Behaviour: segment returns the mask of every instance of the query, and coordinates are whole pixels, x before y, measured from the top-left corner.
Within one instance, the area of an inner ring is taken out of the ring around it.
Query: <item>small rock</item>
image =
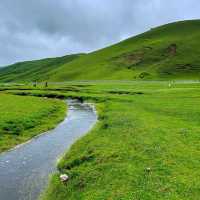
[[[64,183],[68,181],[69,179],[69,178],[67,174],[61,174],[60,177],[61,182],[65,182]]]
[[[149,167],[147,168],[146,169],[147,172],[151,172],[151,168]]]

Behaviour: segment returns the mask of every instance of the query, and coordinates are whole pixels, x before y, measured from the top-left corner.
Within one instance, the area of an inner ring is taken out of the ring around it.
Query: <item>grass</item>
[[[200,129],[199,125],[200,115],[200,109],[199,105],[200,95],[200,90],[199,86],[187,85],[188,88],[178,85],[169,89],[166,84],[153,84],[150,86],[144,84],[143,86],[136,85],[145,93],[142,95],[114,95],[112,100],[106,100],[96,105],[99,112],[99,122],[93,130],[86,136],[74,144],[71,149],[64,157],[59,164],[57,169],[61,172],[53,176],[48,189],[43,199],[48,200],[54,199],[61,200],[65,199],[76,200],[80,199],[89,200],[94,199],[98,200],[103,199],[125,200],[130,199],[158,199],[195,200],[199,199],[200,191],[200,184],[199,177],[200,173],[199,166],[200,162],[199,159],[200,154],[199,141]],[[66,173],[71,177],[66,186],[59,181],[60,173]],[[124,85],[124,91],[134,91],[135,85]],[[111,90],[113,86],[108,86]],[[96,89],[100,87],[94,86]]]
[[[52,95],[63,95],[63,97],[76,97],[95,102],[98,110],[99,117],[99,121],[92,131],[75,143],[58,164],[58,173],[53,175],[47,190],[42,197],[43,200],[61,200],[65,199],[76,200],[99,200],[103,199],[124,200],[132,199],[153,200],[157,199],[166,200],[198,200],[200,193],[200,183],[199,179],[200,173],[199,167],[200,163],[199,159],[200,153],[199,142],[200,136],[200,127],[199,123],[200,117],[200,84],[196,82],[174,82],[170,88],[168,82],[104,82],[100,83],[89,82],[85,83],[72,83],[58,86],[54,85],[44,90],[41,86],[34,90],[25,88],[20,88],[20,90],[9,90],[7,91],[27,95],[45,96]],[[59,176],[62,172],[68,174],[70,179],[67,184],[60,183]]]
[[[200,47],[200,43],[199,39],[200,35],[200,20],[191,20],[187,21],[177,22],[152,29],[144,33],[103,49],[84,55],[75,55],[59,58],[40,61],[20,63],[4,69],[0,71],[0,81],[4,82],[8,81],[13,82],[24,82],[32,80],[62,82],[60,81],[81,80],[159,80],[184,79],[189,80],[191,79],[200,80]]]
[[[1,112],[0,119],[0,153],[11,148],[30,139],[35,136],[43,132],[53,128],[59,122],[65,117],[66,106],[64,102],[57,100],[48,99],[32,97],[24,97],[5,94],[0,93],[0,114]]]

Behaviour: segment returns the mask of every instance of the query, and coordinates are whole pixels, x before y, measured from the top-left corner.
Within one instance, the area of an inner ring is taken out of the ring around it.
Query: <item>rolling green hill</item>
[[[53,59],[53,64],[47,67],[42,67],[42,64],[38,61],[33,64],[28,62],[24,63],[22,68],[20,63],[4,69],[0,71],[0,81],[7,81],[40,80],[60,81],[75,80],[124,80],[147,79],[200,79],[200,20],[191,20],[187,21],[177,22],[152,29],[144,33],[121,42],[112,46],[81,56],[74,56],[77,58],[72,60],[70,56]],[[45,60],[40,62],[46,62]]]
[[[73,55],[69,55],[61,57],[53,58],[48,58],[40,60],[30,61],[21,62],[8,66],[9,67],[0,68],[0,81],[3,82],[10,82],[15,81],[13,82],[22,81],[41,81],[48,80],[55,72],[57,70],[64,64],[66,64],[78,58],[84,54],[75,54]]]

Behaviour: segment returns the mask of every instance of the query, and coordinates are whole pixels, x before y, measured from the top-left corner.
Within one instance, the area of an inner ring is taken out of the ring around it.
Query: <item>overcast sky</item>
[[[0,0],[0,66],[6,65],[18,61],[29,60],[41,58],[58,56],[80,52],[87,52],[95,50],[117,42],[121,40],[145,31],[152,27],[174,21],[188,19],[200,18],[200,0],[109,0]]]

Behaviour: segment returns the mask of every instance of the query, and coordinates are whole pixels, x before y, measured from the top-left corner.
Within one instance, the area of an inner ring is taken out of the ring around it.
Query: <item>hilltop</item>
[[[191,20],[172,23],[155,28],[154,28],[144,33],[123,41],[119,43],[103,49],[87,54],[81,56],[77,55],[63,57],[50,60],[51,64],[44,64],[42,67],[41,62],[48,63],[49,60],[36,61],[32,62],[19,63],[0,70],[0,81],[8,81],[41,80],[59,81],[78,80],[134,80],[143,79],[147,80],[158,79],[199,79],[200,77],[200,28],[200,20]]]

